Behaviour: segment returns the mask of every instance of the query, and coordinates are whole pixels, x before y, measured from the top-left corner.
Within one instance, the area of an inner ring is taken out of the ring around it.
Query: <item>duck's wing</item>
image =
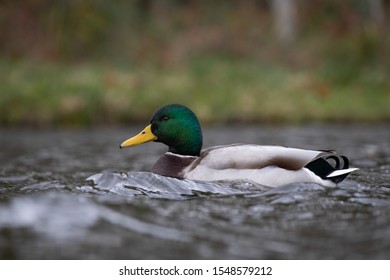
[[[240,179],[253,181],[263,185],[274,187],[290,183],[309,182],[317,183],[323,185],[332,186],[340,182],[356,169],[349,167],[348,159],[331,151],[323,151],[307,150],[275,146],[265,146],[236,144],[234,145],[213,147],[202,151],[201,155],[190,163],[182,172],[182,178],[211,181],[216,180],[236,180]]]
[[[202,151],[201,156],[189,166],[194,168],[199,165],[203,165],[209,168],[218,170],[227,169],[260,169],[269,166],[275,166],[289,170],[298,170],[302,168],[322,153],[321,151],[307,150],[277,146],[266,146],[242,144],[232,144],[234,145],[212,147]]]
[[[203,171],[211,172],[218,171],[230,172],[252,174],[254,170],[258,170],[255,176],[264,177],[277,172],[271,177],[276,178],[278,173],[282,178],[285,174],[286,180],[291,180],[293,173],[296,181],[305,181],[309,179],[315,182],[319,179],[322,184],[326,181],[331,181],[334,183],[338,183],[345,179],[349,174],[358,168],[349,168],[349,160],[344,156],[336,154],[334,151],[326,151],[308,150],[278,146],[267,146],[234,144],[234,145],[213,147],[202,151],[201,155],[188,166],[185,170],[187,174],[197,170],[193,174]]]

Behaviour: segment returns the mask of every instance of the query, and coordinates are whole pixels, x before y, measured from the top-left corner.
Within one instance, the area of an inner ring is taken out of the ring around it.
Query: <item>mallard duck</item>
[[[349,168],[349,161],[346,157],[331,151],[324,151],[308,150],[278,146],[265,146],[246,144],[236,144],[212,147],[202,150],[202,130],[197,117],[190,109],[182,105],[174,104],[165,106],[157,110],[153,115],[148,126],[137,135],[123,142],[119,148],[130,147],[151,141],[163,143],[169,147],[168,151],[156,162],[151,171],[156,174],[183,179],[187,179],[207,181],[226,180],[249,180],[265,186],[275,187],[291,183],[310,182],[328,186],[334,186],[358,168]]]

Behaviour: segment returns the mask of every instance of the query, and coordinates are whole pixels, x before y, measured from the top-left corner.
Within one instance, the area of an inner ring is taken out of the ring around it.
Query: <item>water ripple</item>
[[[262,191],[268,188],[250,182],[232,181],[206,182],[202,181],[184,180],[162,176],[148,172],[131,172],[127,173],[101,173],[90,176],[86,179],[92,181],[96,189],[126,196],[133,196],[142,195],[155,198],[180,199],[214,195],[238,195]]]
[[[45,236],[50,239],[61,241],[90,238],[93,233],[92,228],[100,223],[105,222],[117,226],[142,234],[152,236],[158,238],[180,241],[190,241],[190,236],[188,233],[175,229],[149,223],[111,209],[108,207],[100,205],[85,197],[61,193],[55,193],[51,192],[39,196],[19,197],[13,198],[9,203],[0,206],[0,228],[27,229],[31,230],[40,236]]]

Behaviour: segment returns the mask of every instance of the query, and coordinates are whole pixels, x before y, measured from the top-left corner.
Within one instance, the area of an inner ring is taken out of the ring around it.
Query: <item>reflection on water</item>
[[[125,150],[118,150],[118,144],[122,139],[137,132],[139,127],[127,130],[99,129],[84,131],[37,131],[8,129],[0,131],[0,258],[33,259],[60,259],[64,258],[87,259],[204,258],[347,259],[388,259],[390,255],[390,147],[388,143],[390,127],[386,125],[334,126],[323,125],[300,127],[217,127],[205,129],[205,146],[239,142],[282,145],[313,149],[335,149],[349,155],[352,165],[361,169],[337,187],[331,188],[313,184],[293,184],[275,188],[267,188],[245,181],[201,182],[163,177],[146,172],[166,149],[163,145],[151,143]]]

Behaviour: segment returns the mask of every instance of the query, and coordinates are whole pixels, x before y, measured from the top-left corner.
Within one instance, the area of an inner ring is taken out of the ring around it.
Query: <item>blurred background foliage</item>
[[[0,6],[0,125],[82,125],[128,123],[147,120],[156,108],[169,103],[183,103],[193,108],[203,122],[272,122],[345,121],[390,121],[390,81],[389,0],[189,0],[84,0],[2,0]]]

